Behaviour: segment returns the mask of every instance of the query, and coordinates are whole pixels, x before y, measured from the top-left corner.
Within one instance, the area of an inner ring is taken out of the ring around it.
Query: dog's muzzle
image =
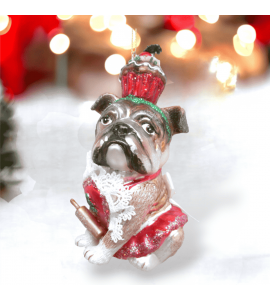
[[[109,147],[112,146],[109,151],[109,155],[114,152],[110,150],[114,147],[114,151],[119,150],[120,154],[121,154],[122,150],[126,160],[126,162],[128,169],[133,170],[141,174],[146,174],[147,172],[142,162],[136,154],[131,151],[130,145],[126,142],[125,137],[132,134],[136,136],[136,134],[132,128],[126,124],[122,123],[117,123],[119,124],[115,124],[111,130],[112,134],[111,135],[106,142],[103,143],[101,147],[96,148],[93,153],[93,162],[99,165],[105,166],[109,166],[107,159],[107,155]],[[122,165],[121,161],[118,165]]]
[[[132,128],[125,124],[119,123],[117,124],[113,127],[113,132],[117,137],[118,135],[121,139],[121,137],[125,137],[125,136],[134,132]]]

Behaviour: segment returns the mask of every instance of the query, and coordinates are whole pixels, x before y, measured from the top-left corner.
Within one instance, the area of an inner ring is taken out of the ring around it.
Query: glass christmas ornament
[[[78,216],[87,229],[84,234],[76,238],[75,244],[84,248],[84,256],[90,263],[99,264],[108,263],[112,257],[127,260],[135,267],[147,271],[152,269],[176,253],[182,244],[184,236],[183,227],[187,221],[187,217],[176,202],[171,198],[174,190],[172,180],[169,174],[162,174],[162,168],[168,159],[170,144],[174,134],[189,132],[184,109],[178,106],[159,108],[156,104],[166,85],[166,77],[155,54],[159,54],[162,50],[159,45],[150,45],[139,55],[132,55],[131,59],[121,70],[119,77],[122,89],[122,96],[118,97],[109,93],[104,94],[99,97],[91,108],[101,115],[96,126],[95,141],[92,150],[87,153],[87,165],[84,175],[83,187],[89,207],[89,211],[84,211],[82,216]],[[79,210],[79,205],[72,203]]]

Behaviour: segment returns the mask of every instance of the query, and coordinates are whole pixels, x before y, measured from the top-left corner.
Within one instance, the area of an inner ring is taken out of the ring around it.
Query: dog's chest
[[[138,203],[133,203],[134,207],[135,206],[136,214],[140,214],[144,215],[146,219],[150,216],[154,215],[163,207],[165,207],[168,201],[168,197],[167,190],[163,181],[161,174],[154,179],[137,185],[138,189],[135,193],[134,198],[135,202],[141,203],[141,201],[145,202],[149,201],[149,205],[147,211],[140,211],[140,205],[136,205]],[[110,220],[110,210],[109,205],[105,196],[101,194],[100,190],[94,181],[89,177],[84,181],[83,186],[87,202],[91,211],[96,217],[99,223],[104,227],[108,229]]]

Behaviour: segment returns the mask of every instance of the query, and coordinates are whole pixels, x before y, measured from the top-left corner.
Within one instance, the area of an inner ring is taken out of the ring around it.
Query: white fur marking
[[[84,252],[83,251],[84,256],[90,263],[99,264],[103,264],[108,263],[110,259],[111,259],[115,252],[115,250],[113,249],[107,249],[103,242],[101,240],[100,243],[96,246],[91,246],[85,247]]]
[[[136,145],[130,137],[126,137],[125,139],[128,144],[129,144],[130,148],[133,153],[137,150],[137,146]]]
[[[163,176],[164,181],[166,185],[169,195],[168,195],[170,199],[175,193],[175,191],[172,179],[169,173],[167,171]]]
[[[80,246],[78,247],[94,246],[98,244],[98,240],[87,230],[86,229],[85,234],[78,236],[75,240],[75,245]]]

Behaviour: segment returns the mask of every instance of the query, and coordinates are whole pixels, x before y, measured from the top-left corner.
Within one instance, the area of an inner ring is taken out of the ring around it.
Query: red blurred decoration
[[[178,31],[186,29],[192,30],[191,31],[195,34],[196,38],[196,47],[200,46],[200,45],[202,41],[202,37],[200,32],[195,26],[195,20],[194,15],[167,15],[165,16],[164,17],[164,28],[170,30]]]
[[[150,56],[152,55],[148,52],[143,52],[138,56]]]
[[[253,26],[256,32],[256,37],[262,44],[266,45],[270,44],[270,15],[248,15],[250,16],[246,16],[246,19],[249,24]]]
[[[6,88],[5,93],[11,96],[12,94],[17,95],[23,92],[28,87],[25,80],[27,77],[27,71],[24,66],[23,57],[26,47],[30,43],[37,28],[42,28],[47,35],[52,30],[59,27],[60,22],[56,16],[48,15],[49,16],[39,15],[29,15],[31,16],[23,15],[17,15],[15,16],[10,16],[12,23],[10,30],[5,34],[0,36],[0,68],[1,72],[0,74],[3,85]],[[37,79],[44,77],[40,73]]]
[[[193,15],[167,15],[163,17],[165,17],[164,24],[164,28],[167,29],[171,30],[178,31],[185,29],[189,29],[193,28],[195,24],[195,20]]]
[[[196,47],[200,46],[202,42],[202,36],[200,30],[195,27],[190,28],[190,30],[195,34],[196,38]]]

